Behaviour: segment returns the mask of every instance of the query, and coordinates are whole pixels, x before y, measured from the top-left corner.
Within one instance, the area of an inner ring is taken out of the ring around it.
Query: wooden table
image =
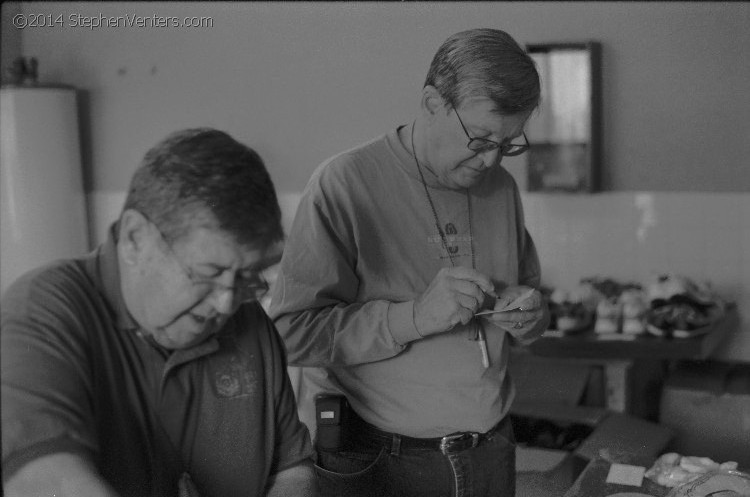
[[[619,334],[601,335],[590,331],[567,336],[555,336],[553,332],[548,332],[529,346],[533,353],[541,356],[610,359],[632,359],[636,358],[673,360],[684,359],[706,359],[731,330],[735,330],[740,325],[736,306],[730,306],[722,319],[710,326],[700,335],[689,338],[666,338],[648,334],[637,336]]]
[[[536,356],[570,360],[579,363],[601,366],[604,372],[606,407],[611,410],[626,413],[631,411],[631,380],[633,366],[636,360],[648,361],[705,360],[730,331],[737,329],[739,322],[736,306],[729,306],[723,318],[707,328],[704,333],[690,338],[668,338],[651,335],[629,336],[620,334],[608,335],[600,335],[590,331],[567,336],[556,336],[550,331],[531,344],[522,348]]]

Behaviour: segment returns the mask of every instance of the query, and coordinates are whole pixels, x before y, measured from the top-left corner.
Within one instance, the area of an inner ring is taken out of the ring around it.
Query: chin
[[[484,177],[484,174],[480,174],[473,176],[466,176],[462,178],[456,182],[459,187],[466,189],[473,187],[481,182]]]
[[[462,171],[462,174],[456,177],[454,181],[459,187],[464,188],[469,188],[474,186],[480,183],[486,176],[488,169],[479,170],[471,168],[467,168],[466,170]]]
[[[199,344],[209,338],[213,333],[209,330],[202,330],[197,332],[169,330],[162,330],[162,333],[158,333],[154,335],[154,340],[163,347],[170,350],[185,349],[192,347]]]
[[[199,338],[180,342],[172,348],[176,350],[181,349],[187,349],[200,344],[201,343],[206,340],[207,337],[201,337]]]
[[[174,340],[170,340],[170,344],[172,345],[167,347],[174,350],[181,349],[187,349],[197,345],[203,342],[209,338],[212,334],[201,334],[201,335],[189,337],[181,337]]]

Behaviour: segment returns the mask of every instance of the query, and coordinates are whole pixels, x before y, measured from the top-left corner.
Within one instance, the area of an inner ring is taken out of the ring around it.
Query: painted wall
[[[596,276],[613,278],[622,282],[636,282],[646,286],[659,275],[669,273],[687,276],[696,281],[709,282],[721,298],[737,305],[741,324],[717,349],[712,358],[726,361],[750,363],[750,195],[742,193],[654,192],[611,192],[587,196],[529,193],[522,194],[527,228],[535,240],[541,263],[543,284],[553,288],[574,289],[581,278]],[[98,192],[90,196],[95,215],[92,221],[95,240],[99,242],[105,240],[107,227],[118,215],[126,198],[124,192]],[[300,193],[282,193],[279,197],[284,228],[288,233],[300,198]]]
[[[3,84],[9,82],[9,78],[6,70],[15,58],[22,55],[22,30],[15,28],[12,23],[14,17],[21,12],[21,7],[19,3],[15,2],[3,2],[0,7],[0,80]]]
[[[472,27],[489,26],[505,29],[522,43],[599,39],[603,46],[604,98],[604,154],[603,183],[605,190],[696,191],[750,191],[750,102],[747,92],[750,70],[746,47],[750,45],[750,3],[612,2],[448,3],[32,3],[23,3],[23,13],[62,16],[64,25],[23,30],[23,53],[39,57],[42,80],[73,84],[90,92],[92,178],[87,182],[93,190],[123,190],[145,149],[176,128],[201,125],[221,127],[257,149],[266,160],[279,190],[292,192],[302,190],[313,168],[326,157],[412,119],[428,64],[438,45],[451,33]],[[128,27],[129,19],[154,16],[209,17],[212,27]],[[98,22],[120,17],[115,26],[81,27],[85,15]]]
[[[527,223],[540,248],[545,284],[569,286],[586,276],[608,276],[643,282],[657,272],[673,272],[712,281],[724,298],[738,302],[743,325],[723,347],[717,357],[740,361],[750,360],[750,122],[750,100],[747,93],[750,3],[510,2],[506,3],[335,3],[224,3],[188,4],[142,3],[23,3],[23,13],[63,15],[66,26],[22,30],[23,54],[40,58],[41,80],[73,84],[87,91],[84,119],[88,120],[89,184],[93,242],[101,241],[107,226],[119,213],[127,183],[145,150],[176,128],[205,125],[221,128],[257,149],[266,161],[280,194],[286,227],[290,225],[299,195],[315,166],[329,156],[412,120],[428,63],[438,45],[451,33],[480,25],[507,29],[521,44],[594,39],[602,42],[604,82],[604,193],[591,196],[525,194]],[[213,27],[185,28],[127,27],[134,16],[210,17]],[[120,17],[119,26],[89,28],[71,25],[84,15],[96,19]]]

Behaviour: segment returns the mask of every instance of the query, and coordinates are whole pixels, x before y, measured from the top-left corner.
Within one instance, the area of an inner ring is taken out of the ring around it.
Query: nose
[[[235,298],[235,291],[232,287],[216,286],[209,296],[208,301],[218,314],[230,314],[233,310]]]
[[[495,148],[490,150],[480,153],[485,168],[490,168],[500,164],[502,160],[502,156],[499,151],[499,148]]]
[[[236,276],[233,271],[229,270],[223,272],[218,280],[214,281],[212,290],[208,297],[209,302],[218,314],[231,314],[235,309],[238,293],[236,285]]]

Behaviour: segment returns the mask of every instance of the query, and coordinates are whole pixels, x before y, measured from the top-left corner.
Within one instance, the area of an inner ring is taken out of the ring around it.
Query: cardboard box
[[[665,383],[660,402],[660,423],[672,428],[675,432],[674,451],[684,455],[708,457],[718,462],[737,461],[742,468],[750,468],[750,366],[710,362],[686,362],[680,364],[670,375]]]
[[[516,465],[518,473],[531,472],[554,473],[558,479],[568,480],[571,485],[587,462],[603,453],[616,458],[620,455],[651,457],[658,457],[668,446],[673,434],[669,428],[630,415],[613,412],[601,407],[581,406],[592,369],[590,365],[551,360],[526,354],[512,356],[511,371],[516,389],[516,397],[510,411],[517,437]],[[542,437],[542,447],[538,435],[532,443],[528,443],[529,433],[546,429],[551,434]],[[558,443],[547,443],[556,438]]]
[[[529,403],[519,402],[510,409],[512,418],[527,420],[534,419],[547,421],[585,433],[580,442],[571,442],[576,446],[571,450],[525,445],[523,433],[517,435],[519,442],[517,453],[517,471],[549,471],[572,455],[587,462],[602,454],[608,454],[616,459],[620,455],[635,455],[655,458],[664,452],[673,437],[672,430],[667,427],[624,414],[607,411],[603,409],[580,406],[573,407],[550,403]],[[583,431],[578,427],[588,427],[588,432]]]
[[[671,440],[670,430],[651,422],[598,408],[576,407],[565,406],[558,403],[517,403],[511,410],[511,417],[534,418],[550,421],[555,420],[562,425],[576,427],[575,431],[581,434],[580,426],[588,427],[588,432],[573,450],[565,450],[536,447],[521,443],[516,449],[516,482],[517,494],[526,497],[557,497],[567,493],[591,460],[600,455],[611,460],[626,460],[634,457],[646,459],[660,455]]]

